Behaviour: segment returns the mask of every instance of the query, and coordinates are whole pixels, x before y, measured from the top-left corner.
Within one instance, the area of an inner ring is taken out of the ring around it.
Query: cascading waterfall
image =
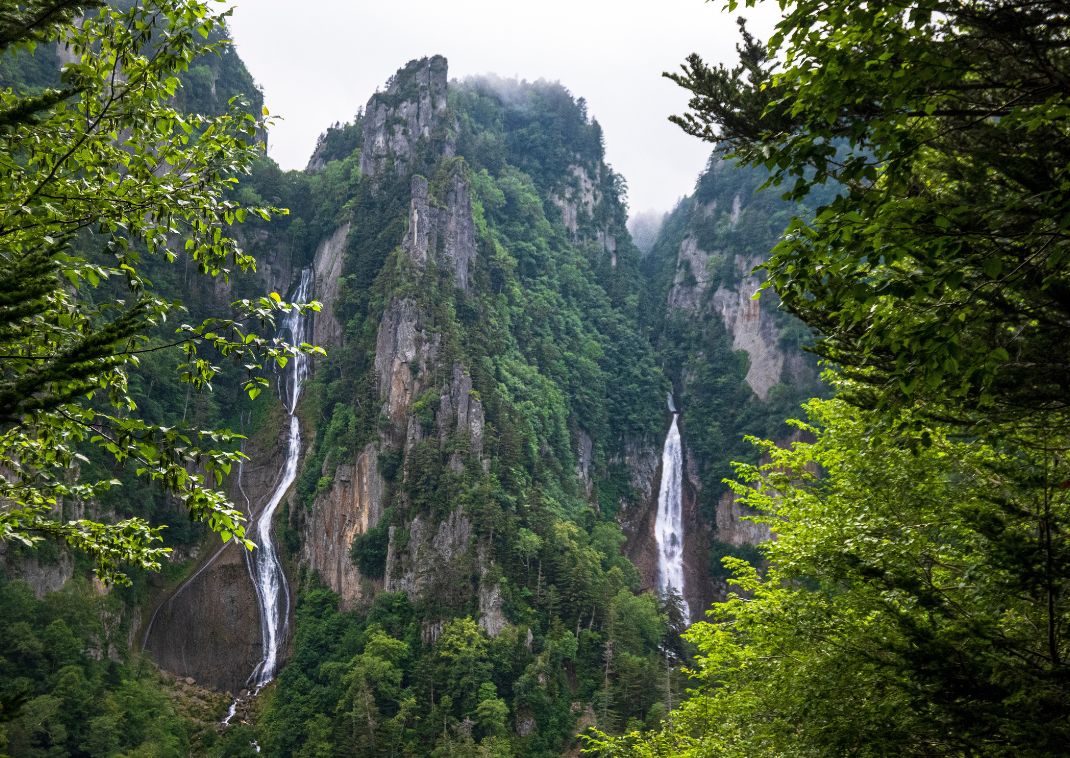
[[[258,600],[263,656],[248,679],[254,694],[274,678],[277,670],[279,649],[285,635],[289,614],[289,588],[272,535],[272,523],[275,512],[296,478],[301,449],[300,426],[296,411],[302,388],[310,372],[310,357],[299,353],[291,357],[279,382],[280,396],[287,411],[289,427],[285,463],[281,476],[268,501],[257,517],[250,537],[258,549],[245,554],[246,562]],[[310,320],[303,314],[295,310],[286,315],[279,329],[279,335],[294,345],[310,341]],[[298,287],[292,298],[292,302],[307,303],[312,295],[313,273],[310,267],[302,271]],[[239,701],[235,699],[224,722],[228,723],[234,715]]]
[[[272,521],[277,508],[295,480],[301,449],[301,434],[296,409],[304,383],[309,374],[310,360],[307,355],[299,353],[292,357],[280,382],[280,392],[289,417],[289,429],[285,464],[281,478],[256,520],[253,540],[258,548],[246,555],[259,602],[263,657],[249,678],[257,689],[274,679],[277,668],[279,647],[285,633],[289,612],[289,588],[272,536]],[[295,310],[287,314],[279,330],[280,335],[296,345],[309,340],[309,318]],[[312,293],[313,273],[309,267],[302,271],[299,284],[292,301],[302,303],[308,301]]]
[[[668,401],[670,410],[673,414],[672,422],[664,444],[662,459],[662,473],[658,501],[658,508],[655,526],[655,534],[658,546],[658,590],[666,595],[673,591],[680,596],[682,613],[685,621],[690,622],[690,612],[687,602],[683,598],[684,587],[683,550],[682,445],[678,427],[678,415],[670,394]]]

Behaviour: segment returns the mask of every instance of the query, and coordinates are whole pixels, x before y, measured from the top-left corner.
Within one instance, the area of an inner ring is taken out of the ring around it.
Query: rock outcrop
[[[720,315],[726,328],[732,335],[734,349],[747,351],[749,363],[746,381],[760,399],[765,400],[771,388],[781,381],[786,357],[779,345],[779,335],[776,327],[768,316],[764,317],[760,301],[753,299],[762,282],[751,272],[763,260],[759,257],[740,256],[736,258],[735,265],[740,278],[733,289],[721,284],[713,294],[712,306]]]
[[[351,225],[347,222],[338,227],[335,232],[321,242],[316,251],[313,265],[315,276],[316,299],[322,303],[321,311],[314,316],[313,343],[324,347],[341,345],[342,339],[342,328],[334,314],[343,272],[345,245]]]
[[[367,177],[379,177],[390,171],[396,176],[402,176],[410,169],[414,155],[421,144],[444,138],[447,112],[447,61],[442,55],[411,61],[389,81],[385,92],[374,94],[369,100],[364,113],[361,159],[361,173]]]
[[[551,195],[550,200],[561,212],[563,224],[573,239],[577,238],[581,222],[592,217],[597,206],[602,200],[601,193],[597,186],[598,175],[592,177],[584,166],[574,165],[569,166],[570,182],[561,192]]]
[[[321,579],[339,595],[341,607],[347,609],[353,608],[366,599],[366,587],[370,580],[363,578],[351,559],[350,548],[355,538],[377,526],[383,514],[385,484],[379,471],[377,445],[373,443],[366,446],[352,464],[338,464],[333,474],[333,481],[330,489],[317,497],[303,527],[302,552],[306,565],[318,573]]]
[[[476,257],[476,241],[469,183],[462,170],[454,170],[450,176],[446,191],[446,205],[440,220],[442,244],[442,261],[452,272],[455,285],[460,289],[467,292],[469,288],[469,270]]]
[[[261,658],[261,636],[255,595],[243,549],[230,543],[216,554],[163,602],[149,619],[143,642],[145,650],[160,667],[180,677],[189,677],[207,686],[235,694],[247,685],[248,677]]]
[[[471,593],[472,577],[476,567],[471,548],[473,533],[471,520],[457,507],[435,525],[431,518],[421,514],[413,517],[404,533],[396,527],[390,527],[384,587],[386,591],[398,591],[406,593],[410,598],[417,599],[433,595],[441,602],[465,598]]]
[[[469,183],[461,165],[449,172],[444,193],[444,207],[436,206],[429,194],[429,183],[423,176],[415,175],[411,181],[411,197],[408,229],[402,244],[409,260],[417,271],[422,271],[431,259],[450,272],[455,286],[464,291],[469,290],[469,272],[477,253]]]

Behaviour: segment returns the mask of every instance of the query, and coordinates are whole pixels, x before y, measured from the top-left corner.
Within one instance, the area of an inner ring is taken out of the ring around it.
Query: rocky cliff
[[[815,364],[800,350],[808,336],[804,328],[780,310],[774,292],[759,293],[763,279],[759,268],[792,215],[806,210],[781,201],[774,190],[762,191],[763,174],[714,158],[700,178],[694,194],[683,201],[664,221],[644,267],[655,284],[647,298],[647,307],[658,314],[647,322],[669,369],[683,416],[681,428],[685,448],[687,512],[691,520],[685,557],[696,578],[723,575],[718,559],[726,554],[744,554],[768,536],[768,530],[747,520],[748,515],[720,480],[731,475],[730,460],[752,460],[755,452],[741,440],[745,434],[784,440],[791,433],[782,420],[797,415],[800,401],[820,391]],[[708,600],[722,593],[725,587],[707,583]]]
[[[446,141],[447,87],[447,62],[441,55],[411,62],[390,79],[384,92],[373,94],[364,111],[360,169],[363,175],[369,178],[381,177],[385,172],[401,177],[410,169],[415,153],[424,148],[438,149],[445,155],[452,153],[452,146]]]

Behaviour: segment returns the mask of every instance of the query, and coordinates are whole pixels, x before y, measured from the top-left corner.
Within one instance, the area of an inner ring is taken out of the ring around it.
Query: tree
[[[760,466],[740,465],[736,493],[777,536],[761,546],[769,568],[764,573],[737,557],[724,560],[734,570],[736,592],[713,608],[710,621],[697,623],[684,636],[698,648],[694,691],[658,738],[634,734],[597,745],[609,754],[637,755],[657,744],[677,744],[672,755],[791,755],[1044,756],[1059,753],[1070,733],[1070,693],[1065,674],[1070,645],[1062,633],[1069,621],[1070,551],[1065,543],[1047,554],[1036,526],[1047,509],[1056,511],[1060,531],[1070,522],[1070,503],[1065,492],[1021,487],[1021,468],[1041,472],[1043,460],[1008,457],[1004,451],[930,427],[905,434],[896,430],[902,419],[884,419],[875,430],[873,414],[834,400],[809,402],[810,423],[798,425],[816,440],[782,449],[767,441],[759,446],[769,462]]]
[[[215,357],[232,357],[247,369],[244,387],[254,397],[267,382],[259,373],[266,359],[281,365],[296,351],[313,349],[259,336],[251,329],[272,327],[275,314],[314,306],[284,303],[279,295],[236,302],[232,316],[164,328],[183,308],[156,289],[147,272],[161,262],[190,261],[204,276],[228,279],[232,273],[252,270],[255,264],[226,228],[253,213],[266,219],[273,209],[243,207],[227,194],[261,152],[257,139],[265,125],[235,98],[222,116],[181,113],[173,104],[182,74],[197,57],[221,50],[225,19],[199,0],[159,0],[111,7],[92,2],[34,0],[0,14],[0,53],[22,55],[39,44],[64,45],[75,61],[64,66],[60,88],[41,89],[18,83],[0,90],[0,503],[0,541],[35,545],[47,537],[90,554],[102,580],[123,581],[122,564],[155,569],[166,552],[159,529],[136,517],[112,523],[88,518],[63,519],[63,508],[92,503],[118,480],[82,477],[80,469],[90,456],[104,456],[157,483],[184,504],[193,520],[203,522],[226,539],[244,540],[241,514],[217,488],[241,454],[232,448],[237,435],[219,430],[152,424],[142,417],[128,381],[143,354],[166,349],[184,350],[181,379],[195,389],[209,389],[219,370]]]
[[[1070,120],[1070,8],[1056,0],[1021,3],[1008,0],[923,0],[919,2],[854,3],[843,0],[790,1],[768,45],[744,33],[739,66],[710,68],[695,54],[672,79],[691,91],[690,113],[673,119],[686,130],[751,164],[765,166],[796,200],[823,184],[834,184],[839,194],[808,222],[795,220],[765,267],[772,286],[789,310],[822,332],[816,350],[857,383],[849,389],[856,402],[881,408],[927,402],[933,414],[972,422],[1037,421],[1066,428],[1070,395],[1070,370],[1065,343],[1070,323],[1070,146],[1065,137]]]
[[[867,4],[806,0],[790,3],[768,46],[744,33],[739,67],[710,69],[695,55],[674,79],[692,91],[691,111],[677,123],[751,164],[764,165],[796,200],[829,183],[839,193],[808,221],[794,220],[765,269],[786,307],[821,332],[816,350],[834,366],[838,400],[808,405],[815,443],[796,443],[787,451],[762,442],[768,465],[739,467],[736,495],[759,512],[778,539],[761,546],[768,563],[764,571],[737,558],[725,558],[739,590],[686,635],[698,648],[698,695],[683,705],[662,735],[595,741],[595,749],[642,756],[669,743],[681,755],[1049,755],[1060,750],[1069,730],[1065,596],[1070,587],[1068,427],[1065,342],[1067,319],[1067,87],[1070,17],[1064,4],[947,1]]]

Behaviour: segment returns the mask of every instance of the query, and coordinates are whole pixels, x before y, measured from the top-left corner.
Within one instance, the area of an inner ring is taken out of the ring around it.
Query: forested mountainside
[[[300,582],[291,659],[258,719],[265,748],[287,755],[314,740],[373,755],[400,742],[413,751],[458,751],[468,741],[521,754],[556,754],[582,719],[622,724],[656,714],[667,671],[659,649],[671,632],[653,594],[637,594],[651,583],[620,553],[626,538],[616,520],[620,512],[648,508],[667,386],[638,327],[639,259],[627,236],[618,180],[603,161],[600,131],[563,87],[482,81],[448,84],[444,58],[413,61],[369,102],[357,124],[327,133],[305,175],[257,175],[254,187],[293,208],[289,223],[266,231],[284,242],[309,218],[322,225],[293,266],[312,266],[323,307],[314,330],[329,354],[316,368],[301,415],[312,438],[284,525]],[[328,202],[303,208],[299,200],[320,196]],[[355,147],[345,131],[361,135]]]
[[[580,730],[654,727],[683,694],[680,598],[660,597],[656,516],[670,392],[681,412],[684,464],[683,600],[697,613],[725,592],[720,557],[748,551],[765,533],[749,523],[721,483],[731,458],[754,459],[739,440],[746,433],[785,437],[782,420],[817,386],[814,368],[798,351],[807,334],[776,310],[775,299],[750,300],[759,283],[752,272],[796,208],[759,193],[760,174],[712,162],[692,195],[668,217],[651,251],[642,257],[627,232],[623,180],[605,163],[601,128],[564,86],[484,78],[449,82],[446,59],[432,56],[405,65],[350,123],[327,130],[304,172],[284,172],[264,158],[234,191],[244,204],[289,208],[287,216],[250,220],[238,232],[258,271],[207,286],[180,266],[146,262],[157,285],[185,302],[189,319],[215,315],[232,299],[269,291],[306,294],[323,304],[306,329],[327,352],[307,369],[281,368],[274,390],[244,404],[240,371],[224,368],[209,393],[190,393],[174,377],[182,355],[152,352],[132,381],[145,413],[160,425],[194,420],[243,432],[249,461],[234,470],[228,490],[235,503],[274,534],[257,549],[281,554],[275,622],[266,622],[260,564],[235,542],[224,545],[188,521],[172,500],[119,469],[122,486],[88,507],[105,519],[135,514],[167,526],[173,558],[159,577],[135,573],[132,587],[103,591],[81,580],[88,568],[67,556],[6,550],[8,577],[28,580],[38,598],[13,580],[3,584],[5,651],[4,733],[12,755],[107,755],[130,749],[236,755],[261,747],[270,755],[354,754],[555,755],[574,748]],[[230,48],[222,56],[199,59],[184,75],[175,103],[191,112],[218,113],[236,93],[257,113],[262,97]],[[47,87],[51,48],[42,45],[11,83]],[[240,694],[226,729],[215,729],[228,699],[213,692]],[[268,646],[283,665],[271,685],[262,668]],[[162,681],[136,657],[141,649],[167,673]]]
[[[684,199],[664,220],[650,252],[640,263],[647,286],[644,291],[642,328],[658,352],[660,364],[672,384],[680,412],[686,474],[684,495],[693,528],[687,550],[694,582],[711,581],[712,597],[723,598],[727,573],[721,559],[728,555],[757,559],[756,545],[768,537],[766,527],[744,519],[749,512],[739,505],[724,480],[733,476],[732,462],[754,460],[754,447],[743,439],[749,435],[786,444],[796,433],[784,421],[798,416],[802,401],[823,393],[815,360],[803,350],[812,339],[808,328],[781,310],[775,292],[765,291],[757,298],[764,276],[755,267],[764,262],[792,217],[807,217],[822,197],[816,193],[804,203],[786,202],[775,189],[761,189],[769,174],[714,156],[698,180],[694,194]]]
[[[15,756],[251,755],[614,756],[1047,756],[1064,754],[1070,735],[1069,366],[1070,11],[1057,1],[945,0],[900,4],[791,0],[767,42],[740,28],[739,66],[709,65],[695,53],[671,79],[691,93],[687,112],[670,120],[716,149],[694,192],[658,224],[632,219],[640,246],[627,234],[624,183],[605,162],[601,128],[563,85],[483,78],[451,82],[444,57],[411,60],[349,122],[326,130],[304,171],[282,172],[262,150],[271,120],[242,62],[227,48],[225,18],[200,0],[27,0],[0,11],[0,754]]]

